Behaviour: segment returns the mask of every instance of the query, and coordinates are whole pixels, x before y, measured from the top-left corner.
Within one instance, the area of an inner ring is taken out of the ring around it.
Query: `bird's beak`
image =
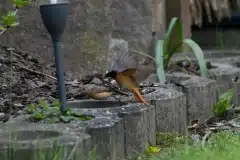
[[[104,77],[105,78],[109,77],[109,72],[107,72]]]
[[[104,77],[105,78],[109,77],[108,76],[109,71],[107,69],[105,74]]]

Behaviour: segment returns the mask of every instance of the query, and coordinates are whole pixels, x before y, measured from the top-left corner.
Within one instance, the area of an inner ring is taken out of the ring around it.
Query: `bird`
[[[138,85],[136,79],[136,68],[129,68],[127,69],[126,69],[121,72],[114,70],[109,71],[106,75],[105,73],[105,78],[109,77],[115,79],[120,87],[121,88],[125,88],[129,90],[134,94],[136,99],[140,102],[146,105],[150,105],[149,104],[142,96],[138,88]]]

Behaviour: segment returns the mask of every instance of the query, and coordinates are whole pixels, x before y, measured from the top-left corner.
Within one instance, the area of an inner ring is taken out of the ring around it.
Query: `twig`
[[[18,65],[16,66],[27,71],[40,75],[47,77],[54,80],[58,80],[56,78],[50,75],[37,71],[31,69],[21,66]]]
[[[140,54],[149,58],[153,60],[155,61],[153,62],[156,62],[155,58],[145,53],[135,50],[130,48],[130,50],[136,53]]]
[[[206,142],[206,141],[212,133],[211,129],[210,131],[206,131],[208,132],[204,135],[202,142],[202,147],[204,147],[204,146]]]

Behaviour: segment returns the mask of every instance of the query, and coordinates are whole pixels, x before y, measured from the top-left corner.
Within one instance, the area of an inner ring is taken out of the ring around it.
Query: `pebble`
[[[5,113],[0,112],[0,121],[5,118]]]

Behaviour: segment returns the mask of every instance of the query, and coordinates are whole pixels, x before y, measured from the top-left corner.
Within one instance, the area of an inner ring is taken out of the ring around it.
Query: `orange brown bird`
[[[132,92],[135,96],[135,97],[138,101],[147,105],[149,105],[149,104],[142,96],[137,86],[136,75],[136,68],[128,68],[130,69],[126,69],[121,72],[119,72],[115,70],[113,70],[109,72],[104,76],[106,77],[110,77],[116,80],[120,88],[126,88]]]

